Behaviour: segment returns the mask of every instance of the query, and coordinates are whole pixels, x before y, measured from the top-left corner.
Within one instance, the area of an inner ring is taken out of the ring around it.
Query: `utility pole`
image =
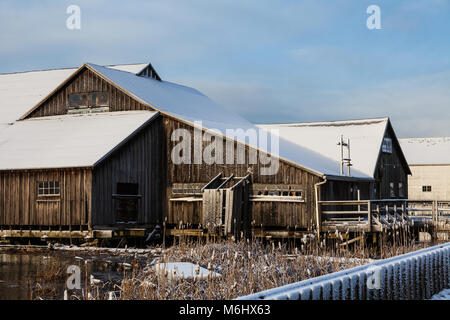
[[[346,164],[347,168],[347,175],[351,177],[351,166],[352,166],[351,162],[350,149],[350,141],[349,137],[345,143],[344,138],[341,134],[340,141],[336,144],[340,146],[341,161],[340,166],[340,175],[344,175],[344,167]],[[347,150],[347,156],[348,157],[344,158],[344,148],[348,149]]]

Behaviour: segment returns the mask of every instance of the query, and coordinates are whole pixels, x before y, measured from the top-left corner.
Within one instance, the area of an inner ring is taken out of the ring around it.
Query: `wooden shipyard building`
[[[260,143],[265,131],[217,104],[197,90],[162,80],[151,64],[115,66],[101,66],[87,63],[76,69],[49,70],[0,75],[1,94],[0,111],[0,233],[2,237],[53,237],[106,238],[126,236],[146,237],[156,226],[164,226],[168,233],[197,235],[208,232],[224,235],[254,234],[262,236],[296,236],[321,227],[320,201],[392,198],[407,198],[407,176],[410,172],[390,122],[387,118],[324,123],[263,126],[266,130],[278,129],[267,134],[272,143],[266,149]],[[228,135],[227,129],[246,132],[258,132],[257,140]],[[215,162],[195,161],[196,155],[210,151],[213,144]],[[350,157],[341,155],[338,143],[346,141],[344,151],[349,152],[346,139],[350,139]],[[182,142],[185,148],[178,154],[183,160],[180,164],[174,160],[173,155]],[[220,150],[226,150],[223,157],[232,156],[226,161],[220,161]],[[271,174],[264,173],[276,162],[276,170]]]

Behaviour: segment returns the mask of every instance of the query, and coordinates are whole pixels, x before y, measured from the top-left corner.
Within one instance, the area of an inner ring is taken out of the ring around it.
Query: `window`
[[[395,186],[393,182],[390,182],[389,186],[390,192],[389,191],[390,197],[391,198],[395,198],[396,196],[395,190]]]
[[[88,96],[85,94],[70,94],[69,97],[69,108],[79,108],[88,107]]]
[[[294,197],[300,198],[303,196],[302,191],[302,187],[299,185],[254,185],[252,194],[253,198],[266,196],[271,197],[291,197],[296,198]]]
[[[60,195],[60,188],[59,181],[44,181],[38,183],[38,196],[51,196]]]
[[[405,196],[404,191],[403,183],[401,182],[399,182],[398,185],[398,189],[399,197],[403,197]]]
[[[392,153],[392,139],[390,138],[385,138],[383,139],[382,148],[382,152],[387,153]]]
[[[90,96],[90,106],[99,107],[104,106],[108,106],[109,104],[108,97],[108,93],[106,92],[98,92],[96,93],[91,93]]]
[[[422,191],[425,192],[431,192],[432,191],[432,187],[430,186],[422,186]]]
[[[117,183],[117,194],[124,195],[138,195],[138,187],[139,185],[135,183]]]
[[[94,92],[90,93],[70,94],[69,97],[69,108],[74,109],[80,108],[95,107],[102,107],[109,106],[109,96],[107,92]]]

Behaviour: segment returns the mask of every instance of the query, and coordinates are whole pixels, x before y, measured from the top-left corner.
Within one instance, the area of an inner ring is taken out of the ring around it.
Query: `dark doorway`
[[[117,183],[116,194],[113,195],[116,200],[116,222],[137,222],[138,218],[138,202],[141,197],[139,194],[139,185],[135,183]]]

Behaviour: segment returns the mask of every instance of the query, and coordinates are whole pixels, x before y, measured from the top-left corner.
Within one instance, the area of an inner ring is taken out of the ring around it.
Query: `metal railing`
[[[377,261],[372,263],[283,286],[267,290],[257,293],[237,298],[237,300],[419,300],[428,299],[435,294],[450,286],[450,242],[387,259]]]

